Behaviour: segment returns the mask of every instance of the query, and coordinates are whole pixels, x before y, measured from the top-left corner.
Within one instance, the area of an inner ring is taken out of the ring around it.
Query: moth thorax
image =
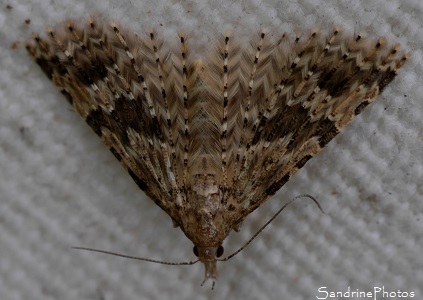
[[[219,229],[215,219],[220,209],[221,197],[217,181],[216,176],[211,174],[197,174],[194,178],[194,183],[190,197],[192,212],[196,221],[188,230],[192,230],[190,236],[193,236],[192,241],[197,245],[219,245],[222,240],[218,237]]]

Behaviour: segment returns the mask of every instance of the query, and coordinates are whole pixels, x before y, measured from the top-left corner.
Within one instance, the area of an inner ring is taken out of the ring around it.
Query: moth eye
[[[222,256],[224,252],[224,250],[223,246],[219,246],[217,250],[216,256],[218,257],[218,258]]]
[[[193,252],[196,257],[200,256],[199,255],[198,249],[197,246],[194,246],[193,248]]]

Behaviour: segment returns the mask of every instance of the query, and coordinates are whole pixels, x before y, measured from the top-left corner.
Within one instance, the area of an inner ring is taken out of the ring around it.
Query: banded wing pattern
[[[144,37],[129,33],[116,24],[92,18],[86,25],[69,20],[54,30],[49,30],[46,39],[34,34],[34,42],[27,45],[27,49],[50,79],[56,84],[78,112],[111,150],[141,189],[165,211],[195,245],[196,254],[206,267],[206,277],[216,278],[216,259],[220,255],[222,242],[232,230],[238,230],[244,218],[274,194],[311,158],[320,151],[347,124],[380,94],[391,81],[410,55],[401,52],[398,45],[388,45],[383,38],[373,40],[346,34],[337,29],[325,34],[315,30],[304,38],[291,39],[287,33],[272,39],[266,31],[259,32],[248,45],[242,45],[231,35],[222,35],[201,60],[196,60],[188,45],[186,36],[180,33],[178,45],[169,49],[153,30]]]

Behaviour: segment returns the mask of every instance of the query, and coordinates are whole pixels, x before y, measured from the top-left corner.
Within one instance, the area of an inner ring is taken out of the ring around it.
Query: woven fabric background
[[[47,300],[230,299],[323,299],[325,294],[318,291],[322,286],[333,292],[357,291],[373,292],[376,286],[391,292],[413,292],[416,299],[423,299],[423,88],[423,5],[421,0],[324,0],[250,0],[238,1],[198,0],[189,1],[167,0],[143,1],[93,0],[85,1],[47,0],[0,0],[0,300]],[[166,42],[177,38],[176,30],[183,29],[190,37],[190,44],[209,45],[218,34],[229,28],[237,36],[244,39],[256,35],[259,27],[266,26],[274,33],[286,31],[308,34],[314,26],[330,31],[336,24],[351,32],[366,32],[372,36],[385,36],[413,52],[413,56],[383,95],[328,145],[327,149],[310,161],[274,197],[247,218],[240,233],[231,234],[224,244],[227,254],[237,249],[286,201],[299,194],[308,193],[318,198],[325,211],[323,215],[309,200],[300,200],[291,206],[244,251],[229,261],[218,265],[219,276],[215,291],[210,291],[210,282],[200,287],[204,274],[203,265],[171,267],[70,249],[78,245],[165,260],[187,261],[193,259],[192,244],[179,229],[173,229],[170,218],[142,193],[112,155],[26,53],[22,43],[30,39],[31,32],[40,32],[70,17],[83,21],[92,13],[118,22],[139,33],[155,27]],[[399,299],[398,295],[390,294],[386,299]],[[350,297],[347,299],[373,299]]]

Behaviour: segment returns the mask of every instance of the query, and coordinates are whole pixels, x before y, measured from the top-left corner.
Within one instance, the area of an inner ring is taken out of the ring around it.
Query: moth
[[[230,232],[239,230],[244,219],[279,190],[308,160],[318,153],[357,115],[376,98],[395,77],[410,55],[400,51],[399,44],[389,45],[384,38],[370,39],[360,34],[353,36],[337,28],[325,34],[317,30],[292,40],[286,32],[275,38],[263,29],[247,44],[240,43],[230,34],[224,34],[204,53],[197,53],[189,48],[186,35],[180,33],[177,46],[168,48],[153,30],[144,36],[130,33],[113,22],[90,18],[86,25],[68,20],[55,29],[48,30],[47,39],[34,34],[34,41],[26,45],[27,49],[40,67],[122,164],[136,183],[172,220],[194,244],[194,252],[198,259],[188,264],[200,261],[205,265],[205,281],[210,278],[215,282],[217,276],[216,261],[229,259],[220,257],[223,253],[222,243]]]

